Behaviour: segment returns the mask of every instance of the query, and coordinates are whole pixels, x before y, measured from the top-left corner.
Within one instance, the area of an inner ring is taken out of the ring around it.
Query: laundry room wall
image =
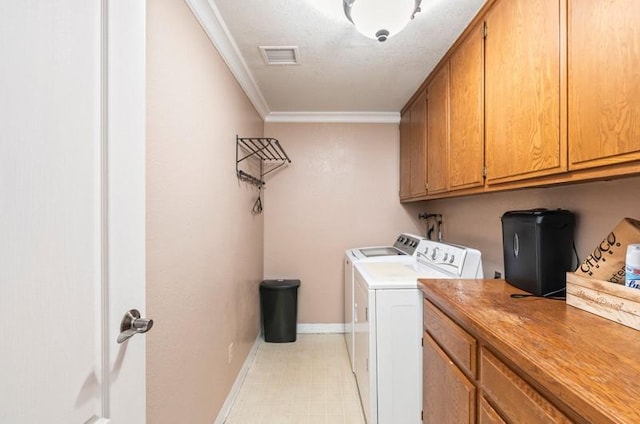
[[[292,160],[292,164],[270,175],[266,185],[264,206],[265,226],[265,278],[296,278],[301,280],[298,307],[298,324],[334,324],[343,322],[343,254],[347,248],[376,245],[389,245],[400,232],[424,232],[423,226],[417,219],[418,205],[402,206],[398,200],[399,129],[397,124],[307,123],[265,123],[265,136],[278,138]]]
[[[155,424],[213,423],[260,330],[259,319],[258,286],[263,274],[263,217],[250,214],[255,197],[255,188],[239,182],[235,175],[235,136],[262,136],[264,124],[183,0],[154,0],[147,3],[147,313],[155,322],[154,329],[147,336],[147,422]]]
[[[434,213],[442,213],[444,222],[443,237],[451,242],[474,247],[482,251],[485,276],[492,278],[495,270],[503,272],[501,215],[506,211],[539,208],[553,209],[558,208],[567,209],[576,214],[575,242],[579,256],[582,261],[618,223],[624,217],[640,218],[640,198],[637,194],[640,190],[640,177],[624,179],[513,191],[423,202],[423,210]]]

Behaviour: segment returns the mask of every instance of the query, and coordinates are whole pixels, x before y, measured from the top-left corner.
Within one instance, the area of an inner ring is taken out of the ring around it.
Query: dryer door
[[[376,320],[369,320],[370,314],[370,292],[367,288],[367,285],[358,271],[354,271],[355,289],[354,295],[355,299],[354,342],[354,370],[363,409],[367,423],[377,423],[377,410],[375,401],[377,397],[375,375],[371,375],[373,366],[370,365],[375,364],[375,350],[371,347],[375,345],[374,336],[371,324]]]

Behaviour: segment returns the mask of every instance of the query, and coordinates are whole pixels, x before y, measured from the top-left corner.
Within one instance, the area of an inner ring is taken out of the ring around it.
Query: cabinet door
[[[505,422],[483,397],[481,397],[479,403],[479,424],[505,424]]]
[[[423,320],[424,328],[429,334],[455,362],[459,365],[461,369],[465,370],[474,378],[476,377],[477,365],[477,340],[455,322],[442,312],[428,300],[424,300],[423,305]]]
[[[561,137],[560,126],[560,0],[499,0],[489,12],[486,19],[487,33],[485,45],[486,149],[487,183],[495,183],[519,180],[566,171],[566,137]]]
[[[412,133],[411,142],[411,175],[410,192],[412,197],[417,197],[426,195],[426,169],[427,165],[426,158],[426,129],[427,111],[426,94],[423,92],[411,108],[411,129]]]
[[[464,189],[483,185],[484,141],[483,54],[483,42],[482,25],[479,25],[458,48],[450,58],[450,97],[449,190]]]
[[[371,393],[375,387],[375,379],[372,379],[370,373],[370,361],[375,365],[375,358],[370,358],[370,345],[372,336],[370,332],[368,292],[366,285],[363,279],[356,270],[354,273],[354,296],[355,300],[354,315],[354,371],[363,409],[367,422],[377,422],[377,415],[374,415],[374,411],[377,411],[377,407],[372,407],[372,402],[376,402],[377,393]]]
[[[580,169],[640,159],[640,24],[640,0],[575,0],[569,2],[568,17],[568,120],[570,169]]]
[[[411,179],[411,108],[401,115],[400,128],[400,199],[403,200],[411,197],[411,188],[410,190]]]
[[[481,352],[480,380],[485,396],[492,400],[509,422],[533,424],[568,424],[572,422],[531,386],[521,378],[504,363],[484,348]]]
[[[423,362],[423,423],[440,424],[454,424],[475,423],[475,413],[476,391],[475,387],[453,363],[428,334],[424,331]]]
[[[449,64],[447,63],[436,75],[427,88],[427,162],[428,166],[427,173],[427,194],[434,194],[447,191],[448,187],[448,179],[449,159],[448,155],[449,133]]]

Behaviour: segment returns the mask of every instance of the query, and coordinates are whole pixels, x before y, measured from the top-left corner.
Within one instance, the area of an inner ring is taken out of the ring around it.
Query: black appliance
[[[533,210],[508,211],[501,216],[502,225],[505,280],[512,285],[535,295],[542,296],[559,291],[566,287],[566,272],[571,271],[572,265],[575,221],[574,214],[567,210],[531,209]]]

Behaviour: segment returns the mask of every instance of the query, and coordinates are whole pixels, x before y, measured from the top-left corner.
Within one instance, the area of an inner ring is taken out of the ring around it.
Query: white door
[[[145,422],[145,337],[153,335],[137,335],[122,344],[116,343],[121,318],[128,309],[137,308],[144,314],[144,41],[145,0],[30,0],[0,2],[0,423],[15,424],[58,423],[89,423],[136,424]]]

